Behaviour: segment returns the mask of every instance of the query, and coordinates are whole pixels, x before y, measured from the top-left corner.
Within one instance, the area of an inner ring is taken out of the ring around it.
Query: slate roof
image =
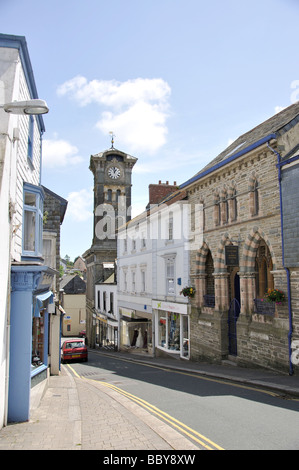
[[[65,294],[84,294],[86,291],[86,283],[77,275],[65,275],[60,282],[60,289],[63,289]]]
[[[284,109],[259,125],[242,135],[202,169],[191,178],[179,187],[182,188],[195,181],[210,171],[224,165],[233,159],[246,153],[252,149],[270,140],[270,138],[274,139],[282,135],[299,122],[299,102],[297,102]]]

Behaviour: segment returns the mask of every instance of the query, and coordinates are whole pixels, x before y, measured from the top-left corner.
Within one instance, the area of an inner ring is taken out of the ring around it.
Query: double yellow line
[[[77,373],[69,364],[68,366],[77,377],[82,379],[82,378],[89,381],[93,381],[117,392],[141,406],[157,416],[190,438],[201,446],[207,450],[225,450],[212,441],[175,418],[164,412],[155,406],[140,398],[115,386],[115,385],[100,381],[95,380],[80,376]]]

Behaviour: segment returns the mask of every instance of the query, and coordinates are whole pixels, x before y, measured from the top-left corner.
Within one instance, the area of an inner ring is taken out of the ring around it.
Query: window
[[[142,292],[146,292],[146,273],[143,269],[141,272],[141,290]]]
[[[218,194],[217,193],[214,197],[214,222],[215,226],[221,225],[220,224],[221,220],[221,213],[220,198]]]
[[[259,212],[259,198],[258,187],[258,183],[256,180],[254,184],[253,195],[253,215],[257,215]]]
[[[166,294],[169,295],[175,295],[175,284],[174,280],[175,274],[175,264],[174,259],[168,259],[166,263]]]
[[[233,189],[231,197],[231,220],[233,221],[237,220],[238,215],[237,198],[237,194],[236,189]]]
[[[132,272],[132,292],[136,292],[136,276],[135,272]]]
[[[260,210],[259,191],[259,183],[256,177],[252,177],[250,181],[249,190],[250,191],[249,196],[249,203],[250,215],[252,216],[256,216],[258,215]]]
[[[43,245],[42,241],[43,229],[43,201],[44,197],[42,187],[34,186],[28,183],[24,183],[23,226],[23,256],[38,257],[42,257]]]
[[[34,119],[32,115],[30,115],[29,119],[29,123],[28,142],[28,157],[30,160],[32,164],[33,162],[33,148],[34,130]]]
[[[100,296],[101,292],[99,290],[97,293],[98,310],[100,310]]]
[[[229,219],[229,209],[227,197],[227,194],[226,191],[222,199],[222,208],[221,206],[222,212],[222,223],[224,224],[228,223]]]
[[[136,239],[132,239],[132,251],[136,251]]]
[[[103,295],[103,311],[106,312],[106,293],[104,290]]]
[[[112,190],[110,189],[108,189],[107,194],[107,199],[110,203],[112,200]]]
[[[125,270],[123,273],[124,287],[124,291],[127,292],[127,273]]]
[[[205,265],[206,283],[206,291],[204,295],[204,306],[213,308],[215,305],[215,294],[214,275],[213,277],[214,269],[214,265],[212,256],[210,250],[209,250],[207,254]]]
[[[110,313],[113,314],[114,312],[114,297],[113,292],[110,292]]]
[[[171,212],[169,213],[168,230],[168,240],[173,240],[173,213]]]

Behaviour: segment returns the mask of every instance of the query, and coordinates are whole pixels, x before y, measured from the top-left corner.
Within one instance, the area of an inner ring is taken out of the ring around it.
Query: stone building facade
[[[87,283],[86,300],[86,338],[87,342],[90,346],[94,347],[96,343],[96,334],[98,320],[95,305],[95,288],[96,284],[102,283],[114,273],[115,267],[115,261],[117,257],[117,245],[116,234],[118,227],[130,220],[131,200],[131,190],[132,170],[138,159],[114,148],[112,139],[112,145],[110,149],[91,156],[89,168],[93,174],[94,180],[94,213],[93,238],[91,247],[83,254],[86,264],[87,271],[86,274]]]
[[[292,357],[292,346],[298,337],[298,261],[298,237],[295,250],[287,253],[291,260],[296,261],[293,269],[288,270],[282,246],[283,233],[282,218],[283,200],[281,184],[279,161],[295,152],[299,143],[299,103],[289,107],[240,137],[200,172],[179,187],[186,189],[191,207],[191,224],[202,232],[202,240],[198,245],[194,244],[191,253],[191,277],[196,289],[196,296],[192,303],[192,310],[190,328],[191,359],[198,360],[220,361],[229,358],[242,365],[278,369],[292,374],[297,370]],[[280,304],[266,302],[265,293],[274,288],[283,291],[286,299]],[[285,191],[285,207],[293,196]]]

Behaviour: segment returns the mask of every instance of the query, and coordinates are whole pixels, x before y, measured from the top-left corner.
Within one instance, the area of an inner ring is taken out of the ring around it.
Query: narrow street
[[[219,379],[201,376],[195,373],[171,370],[151,364],[132,362],[129,357],[118,357],[100,352],[90,352],[88,364],[75,363],[68,366],[74,375],[84,378],[91,386],[98,383],[137,404],[171,426],[195,444],[207,449],[241,450],[272,450],[299,449],[299,436],[298,419],[299,403],[298,399],[288,399],[276,393],[246,385],[229,383]]]

